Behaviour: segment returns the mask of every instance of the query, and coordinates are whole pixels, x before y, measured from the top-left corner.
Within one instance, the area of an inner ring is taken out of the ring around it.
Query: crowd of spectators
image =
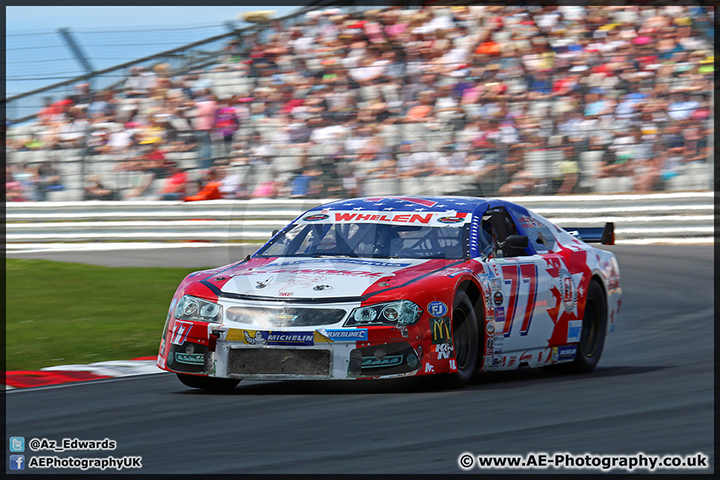
[[[634,191],[660,190],[690,162],[708,162],[710,154],[714,52],[701,25],[713,20],[713,8],[680,6],[433,6],[409,10],[391,8],[348,15],[337,9],[311,12],[289,29],[271,20],[264,35],[230,41],[217,64],[204,71],[176,74],[163,63],[152,68],[134,67],[121,89],[91,93],[87,84],[77,84],[74,96],[54,102],[48,99],[28,137],[7,137],[7,150],[47,150],[82,148],[86,155],[109,155],[117,159],[117,171],[139,171],[148,174],[136,187],[120,193],[103,187],[98,178],[88,181],[85,198],[156,198],[187,201],[218,198],[358,196],[370,180],[458,175],[473,179],[467,193],[490,195],[581,192],[589,180],[630,176]],[[16,164],[7,168],[7,199],[43,200],[48,188],[60,185],[51,160],[38,169]],[[171,152],[194,152],[199,162],[194,177],[169,158]],[[227,72],[247,89],[212,82],[207,73]],[[583,152],[598,152],[599,163],[591,167],[580,162]],[[277,166],[277,156],[293,157],[293,168],[285,171]]]

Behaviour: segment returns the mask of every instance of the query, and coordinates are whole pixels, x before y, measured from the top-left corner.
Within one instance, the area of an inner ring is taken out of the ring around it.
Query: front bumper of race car
[[[373,327],[372,337],[384,337],[373,342],[354,339],[369,339],[368,329],[357,329],[279,330],[267,331],[230,328],[216,328],[209,333],[208,342],[201,342],[195,338],[189,338],[181,345],[169,343],[164,360],[165,369],[175,372],[226,378],[265,380],[314,379],[343,379],[409,376],[417,374],[422,364],[422,347],[419,342],[412,343],[402,336],[401,331],[392,327]]]
[[[434,346],[431,341],[427,318],[422,318],[416,324],[404,326],[381,326],[345,327],[346,314],[326,325],[271,327],[231,321],[226,318],[223,323],[171,320],[161,346],[157,364],[162,369],[179,373],[225,378],[261,380],[389,378],[429,373],[449,372],[454,365],[430,357]],[[360,305],[326,305],[322,308],[340,308],[348,313]],[[301,306],[295,308],[295,313],[318,306]],[[246,308],[262,306],[258,303],[241,305]],[[226,303],[224,309],[239,305]]]

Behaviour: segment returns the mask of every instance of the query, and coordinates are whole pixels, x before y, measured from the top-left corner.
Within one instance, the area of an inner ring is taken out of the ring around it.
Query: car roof
[[[461,212],[476,213],[478,209],[484,211],[488,205],[488,200],[483,198],[475,197],[445,196],[419,196],[415,197],[391,196],[384,197],[366,197],[333,201],[314,208],[308,211],[332,211],[337,210],[376,211],[381,210],[414,212],[418,211],[431,212],[442,212],[453,210]]]
[[[350,210],[361,211],[378,211],[437,212],[445,212],[449,210],[471,213],[475,215],[481,215],[489,208],[501,206],[506,208],[511,207],[523,215],[528,213],[526,208],[506,200],[491,198],[460,196],[389,196],[381,197],[375,196],[338,200],[315,207],[305,212],[338,211],[346,211]]]

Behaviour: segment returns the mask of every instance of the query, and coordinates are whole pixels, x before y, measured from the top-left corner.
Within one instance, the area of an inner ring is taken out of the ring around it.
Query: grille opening
[[[330,360],[331,352],[327,350],[288,349],[263,348],[259,349],[245,348],[243,349],[230,349],[229,356],[228,374],[237,375],[330,375]]]

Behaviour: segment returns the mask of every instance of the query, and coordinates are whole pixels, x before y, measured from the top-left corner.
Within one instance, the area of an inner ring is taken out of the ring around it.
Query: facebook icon
[[[25,466],[25,459],[24,455],[11,455],[10,458],[10,470],[24,470]]]

